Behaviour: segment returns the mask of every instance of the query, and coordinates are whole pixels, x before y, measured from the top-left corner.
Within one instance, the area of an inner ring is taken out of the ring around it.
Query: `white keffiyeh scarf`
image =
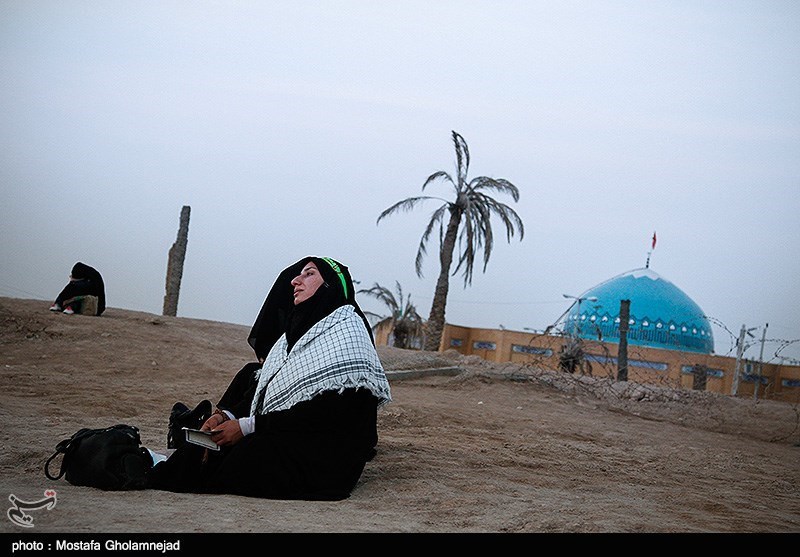
[[[379,398],[381,406],[391,401],[390,388],[383,368],[362,319],[351,305],[343,305],[311,327],[296,343],[291,352],[287,354],[287,341],[284,333],[272,348],[259,372],[258,384],[251,408],[251,416],[290,408],[298,402],[308,400],[324,391],[335,390],[340,392],[347,388],[366,388]]]

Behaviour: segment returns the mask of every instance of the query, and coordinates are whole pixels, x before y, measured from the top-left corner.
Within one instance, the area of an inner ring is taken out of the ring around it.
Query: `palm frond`
[[[423,190],[430,184],[438,179],[442,179],[451,183],[455,187],[454,181],[451,175],[444,171],[437,171],[432,174],[427,178],[423,184],[422,189]]]
[[[447,204],[446,204],[436,209],[432,215],[421,238],[418,249],[415,261],[415,266],[416,272],[419,277],[422,277],[422,264],[427,251],[427,243],[429,240],[430,235],[436,224],[438,222],[442,221],[444,213],[448,206]]]
[[[492,212],[490,204],[476,204],[476,211],[480,216],[481,232],[480,236],[484,242],[483,249],[483,271],[485,272],[490,258],[494,243],[493,230],[491,224],[491,214]]]
[[[506,194],[511,195],[515,202],[519,202],[519,189],[512,183],[504,179],[497,179],[484,176],[480,176],[470,181],[469,185],[469,189],[473,191],[484,189],[491,190]]]
[[[462,215],[462,227],[458,237],[459,254],[457,263],[452,272],[453,277],[463,268],[465,286],[471,283],[472,277],[472,270],[474,266],[474,260],[477,249],[481,242],[481,234],[476,234],[476,228],[480,230],[479,224],[473,216],[474,208],[469,205],[466,210]]]
[[[460,213],[459,222],[460,222],[457,242],[458,258],[455,269],[450,274],[455,275],[464,264],[470,259],[470,255],[474,248],[474,237],[475,223],[471,216],[471,211],[468,203]]]
[[[391,291],[387,288],[375,283],[373,286],[367,289],[359,289],[357,292],[373,297],[382,302],[391,310],[392,314],[396,313],[400,306]]]
[[[518,229],[521,241],[524,236],[524,225],[521,219],[514,209],[503,203],[483,194],[478,194],[482,198],[480,204],[486,206],[489,211],[501,219],[506,228],[507,236],[509,243]]]
[[[457,171],[458,189],[461,190],[463,185],[465,185],[470,161],[470,157],[468,147],[466,141],[461,135],[454,131],[451,131],[456,152],[456,158],[457,162],[456,167]]]
[[[376,223],[380,223],[383,218],[387,217],[396,212],[406,211],[407,212],[412,210],[419,204],[424,201],[431,199],[437,199],[427,196],[420,196],[416,197],[408,198],[394,204],[382,212],[377,219]]]

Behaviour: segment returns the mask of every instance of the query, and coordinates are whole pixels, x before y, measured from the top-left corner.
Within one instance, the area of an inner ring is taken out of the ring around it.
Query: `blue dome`
[[[581,303],[575,303],[566,316],[565,331],[587,339],[619,343],[619,320],[621,300],[630,300],[630,317],[627,338],[628,344],[708,354],[713,353],[714,343],[711,326],[702,309],[678,287],[648,268],[641,268],[618,275],[586,291],[579,296]],[[587,298],[598,298],[594,302]]]

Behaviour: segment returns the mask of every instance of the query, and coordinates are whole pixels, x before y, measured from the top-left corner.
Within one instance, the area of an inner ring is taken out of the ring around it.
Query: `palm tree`
[[[430,315],[426,325],[425,350],[438,351],[445,322],[446,301],[449,289],[449,277],[457,239],[460,251],[457,264],[452,275],[462,269],[465,287],[471,284],[476,255],[483,248],[483,269],[485,273],[493,246],[494,238],[490,220],[492,215],[496,215],[506,227],[507,239],[509,243],[518,229],[521,241],[524,234],[524,227],[521,219],[513,209],[489,196],[485,191],[494,191],[510,194],[515,202],[519,200],[519,189],[507,180],[481,176],[468,181],[467,177],[470,159],[467,143],[461,135],[451,131],[456,153],[456,173],[455,177],[444,171],[433,172],[422,185],[422,191],[430,184],[440,179],[450,183],[454,187],[455,201],[450,201],[436,197],[422,196],[407,198],[384,210],[377,219],[377,223],[392,214],[401,211],[409,211],[425,200],[434,199],[445,202],[433,214],[421,238],[416,258],[416,273],[421,277],[422,262],[427,252],[427,243],[438,222],[440,245],[439,253],[440,272],[436,285]]]
[[[373,331],[387,323],[392,332],[395,347],[402,348],[419,348],[418,341],[423,335],[423,320],[412,303],[409,295],[405,300],[400,283],[396,282],[397,297],[389,289],[376,283],[370,289],[361,289],[357,292],[369,295],[383,302],[390,311],[390,317],[383,317],[371,312],[364,312],[380,319],[373,327]]]

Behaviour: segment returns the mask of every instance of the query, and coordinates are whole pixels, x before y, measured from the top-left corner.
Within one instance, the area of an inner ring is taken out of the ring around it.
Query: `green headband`
[[[332,269],[336,272],[341,282],[343,288],[345,300],[348,296],[347,284],[346,280],[342,272],[338,263],[332,259],[327,257],[322,257],[321,259],[328,263]]]

